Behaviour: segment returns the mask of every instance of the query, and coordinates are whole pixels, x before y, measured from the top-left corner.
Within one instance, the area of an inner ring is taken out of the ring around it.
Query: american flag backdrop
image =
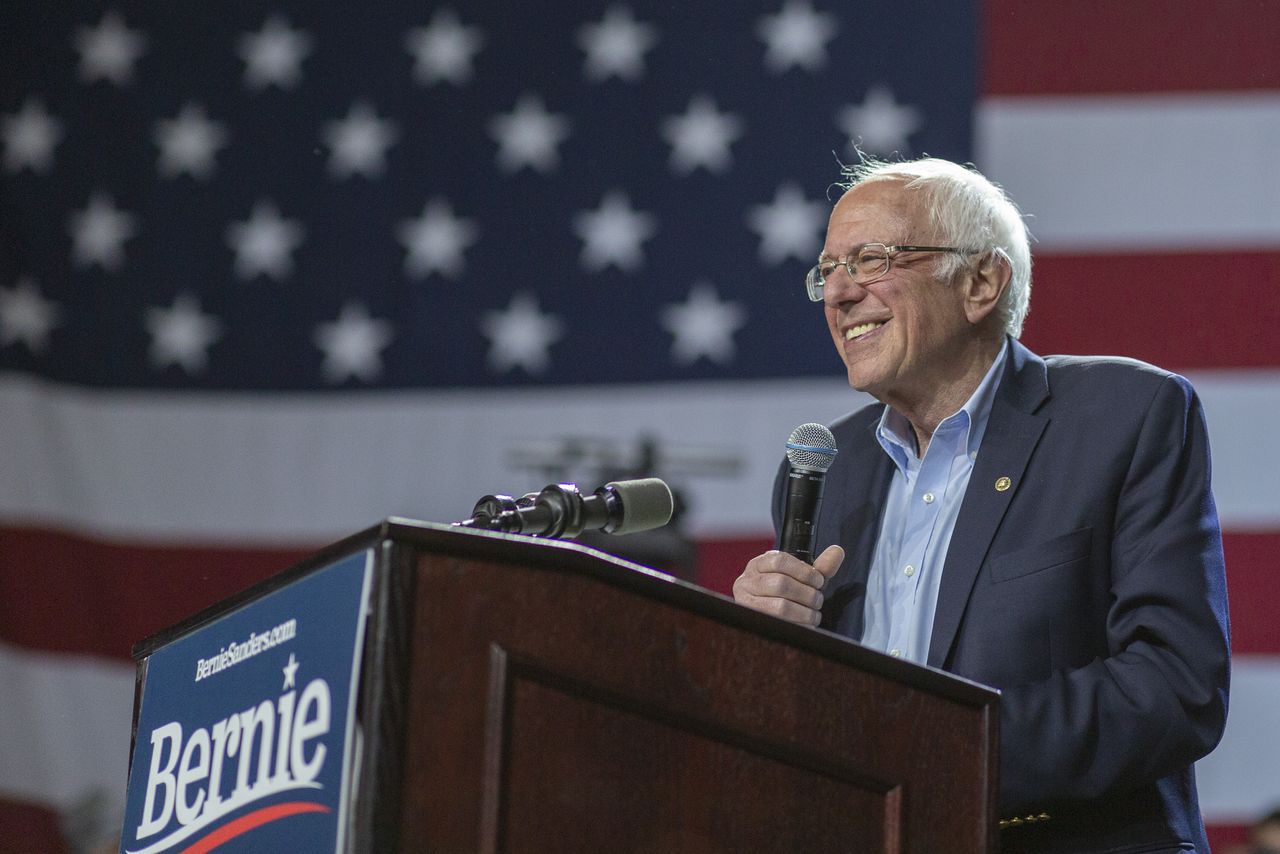
[[[969,160],[1011,192],[1036,235],[1033,304],[1023,340],[1041,353],[1123,353],[1188,374],[1206,401],[1226,544],[1236,662],[1227,739],[1199,768],[1202,806],[1216,842],[1238,841],[1243,824],[1280,802],[1280,451],[1268,433],[1280,411],[1280,9],[1276,0],[1084,2],[754,0],[738,3],[636,0],[566,3],[117,3],[10,1],[0,15],[0,852],[85,850],[114,836],[123,800],[133,689],[130,644],[330,542],[393,514],[444,522],[465,517],[480,494],[535,490],[548,482],[552,458],[630,459],[648,444],[685,500],[699,583],[725,593],[743,560],[770,544],[769,490],[785,437],[798,422],[831,420],[865,401],[848,387],[817,307],[806,301],[801,280],[819,249],[840,166],[865,153]]]

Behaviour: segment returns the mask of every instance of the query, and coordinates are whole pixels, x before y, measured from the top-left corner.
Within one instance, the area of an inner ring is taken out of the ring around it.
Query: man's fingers
[[[816,558],[813,566],[821,575],[824,582],[834,576],[842,563],[845,556],[844,550],[838,545],[831,545]]]
[[[816,589],[821,589],[826,579],[821,572],[798,558],[780,551],[770,551],[748,562],[747,572],[754,570],[762,573],[775,573],[790,577],[803,584]]]
[[[739,603],[758,611],[776,616],[794,623],[811,626],[817,626],[821,618],[820,611],[789,600],[775,597],[761,597],[748,594],[744,594],[735,597]]]

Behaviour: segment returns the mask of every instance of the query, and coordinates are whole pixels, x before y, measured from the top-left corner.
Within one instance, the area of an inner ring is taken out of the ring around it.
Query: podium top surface
[[[388,546],[481,561],[517,564],[534,571],[573,573],[696,612],[717,621],[742,628],[768,638],[883,675],[916,688],[970,705],[984,706],[998,700],[999,691],[939,670],[894,658],[825,630],[795,625],[740,605],[729,598],[655,570],[573,542],[459,528],[447,525],[393,517],[332,544],[299,563],[135,644],[132,657],[140,663],[158,649],[254,600],[286,586],[341,557],[365,549]]]

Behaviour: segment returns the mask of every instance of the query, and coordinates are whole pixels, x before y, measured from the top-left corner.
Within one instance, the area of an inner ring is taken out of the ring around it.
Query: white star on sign
[[[584,24],[578,30],[577,43],[587,53],[583,72],[592,81],[602,81],[612,76],[631,81],[639,79],[644,73],[644,54],[658,42],[657,29],[649,24],[636,22],[629,8],[622,6],[611,6],[600,22]]]
[[[399,134],[395,122],[389,119],[379,119],[371,105],[361,102],[352,105],[345,119],[328,123],[323,134],[324,140],[332,151],[328,165],[330,174],[339,180],[358,173],[370,178],[377,178],[385,170],[387,149],[398,140]]]
[[[368,382],[376,380],[382,373],[381,351],[387,347],[393,338],[391,324],[384,320],[371,318],[363,304],[348,301],[341,309],[336,322],[320,324],[313,335],[314,344],[324,352],[322,371],[327,381],[336,384],[353,377]]]
[[[167,178],[175,177],[185,172],[196,179],[207,180],[213,174],[215,154],[226,144],[227,134],[222,124],[209,119],[201,105],[188,102],[175,119],[157,121],[154,138],[161,151],[158,167],[160,175]]]
[[[743,122],[732,114],[718,112],[712,98],[699,94],[691,99],[687,112],[682,116],[672,116],[663,121],[663,135],[672,146],[671,165],[677,173],[688,174],[701,166],[711,172],[723,172],[731,166],[732,159],[729,147],[742,133]]]
[[[506,310],[486,312],[480,323],[481,330],[491,340],[487,363],[494,372],[506,372],[518,366],[530,375],[542,374],[547,369],[549,362],[548,348],[563,335],[563,324],[557,317],[542,313],[535,296],[527,291],[514,294]]]
[[[815,11],[809,0],[789,0],[778,14],[761,17],[757,25],[757,33],[767,44],[765,63],[773,73],[783,73],[795,65],[814,72],[827,62],[826,43],[835,37],[837,22],[835,16]]]
[[[918,108],[897,103],[891,91],[882,84],[869,88],[862,105],[849,105],[842,108],[837,115],[836,124],[851,140],[850,144],[872,153],[889,154],[896,152],[905,153],[910,151],[908,137],[921,127],[923,121],[921,112]]]
[[[788,183],[778,187],[772,204],[753,206],[747,217],[748,224],[761,238],[759,253],[761,260],[770,265],[777,265],[790,256],[806,262],[817,255],[822,242],[821,231],[830,211],[825,204],[806,200],[797,184]]]
[[[514,172],[526,166],[540,172],[554,171],[559,164],[558,146],[569,134],[569,121],[561,114],[549,114],[539,96],[525,93],[517,102],[511,113],[495,115],[489,123],[490,133],[499,144],[498,163],[505,171]]]
[[[240,279],[248,280],[264,274],[281,281],[292,273],[294,265],[291,253],[303,243],[305,231],[298,221],[284,219],[274,204],[266,200],[260,200],[255,205],[248,220],[229,224],[227,231],[227,242],[235,253],[235,272]]]
[[[60,323],[58,306],[41,296],[35,281],[29,277],[23,277],[12,289],[0,287],[0,347],[22,341],[33,354],[42,354],[47,347],[51,330]]]
[[[238,54],[245,63],[245,81],[248,88],[261,91],[271,84],[283,89],[290,89],[297,85],[301,78],[301,63],[311,50],[311,38],[304,31],[292,29],[284,16],[272,15],[264,24],[260,32],[243,34],[238,41]]]
[[[26,168],[36,173],[46,173],[52,166],[54,149],[63,137],[62,124],[47,113],[41,99],[28,97],[18,113],[0,117],[0,134],[5,144],[4,163],[6,171],[16,173]]]
[[[463,26],[453,9],[443,8],[436,11],[427,27],[417,27],[406,33],[405,49],[415,57],[414,78],[421,85],[429,86],[441,81],[446,81],[459,86],[473,77],[472,62],[484,41],[480,28]]]
[[[124,261],[123,243],[136,233],[136,219],[133,215],[116,208],[111,196],[95,191],[84,210],[72,214],[70,218],[70,228],[73,238],[73,256],[76,267],[86,267],[96,264],[109,271],[117,270]]]
[[[642,243],[656,232],[655,218],[650,214],[633,210],[626,193],[615,190],[605,195],[599,208],[593,211],[581,211],[574,217],[574,231],[583,242],[581,257],[582,268],[592,272],[599,272],[611,265],[625,271],[634,271],[643,265]]]
[[[713,285],[708,282],[699,282],[693,285],[685,303],[666,306],[660,315],[663,327],[674,336],[672,354],[673,360],[681,364],[691,364],[703,356],[714,363],[727,364],[732,361],[735,351],[732,334],[746,323],[746,312],[739,303],[721,302]]]
[[[190,376],[203,371],[207,364],[209,346],[221,337],[221,324],[213,317],[201,312],[199,301],[190,294],[184,293],[176,296],[171,308],[151,307],[146,310],[145,325],[152,338],[149,354],[152,365],[159,370],[176,363]]]
[[[80,27],[74,39],[75,48],[81,53],[80,76],[86,83],[106,78],[117,85],[125,85],[132,81],[134,63],[145,51],[146,39],[140,32],[127,29],[120,15],[114,9],[105,13],[96,28]]]
[[[405,262],[406,273],[413,278],[422,278],[435,271],[451,278],[458,278],[464,267],[463,252],[476,241],[478,233],[474,221],[455,217],[448,201],[437,196],[428,201],[420,218],[400,221],[397,230],[398,238],[407,250]]]
[[[291,651],[287,664],[282,669],[284,679],[283,680],[282,691],[292,688],[296,688],[296,672],[299,666],[294,654]]]

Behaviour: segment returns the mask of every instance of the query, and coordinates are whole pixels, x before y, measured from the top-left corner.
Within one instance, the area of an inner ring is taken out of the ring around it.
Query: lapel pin
[[[994,486],[996,491],[1001,492],[1007,491],[1011,485],[1011,479],[1006,476],[1000,476],[995,482]]]

